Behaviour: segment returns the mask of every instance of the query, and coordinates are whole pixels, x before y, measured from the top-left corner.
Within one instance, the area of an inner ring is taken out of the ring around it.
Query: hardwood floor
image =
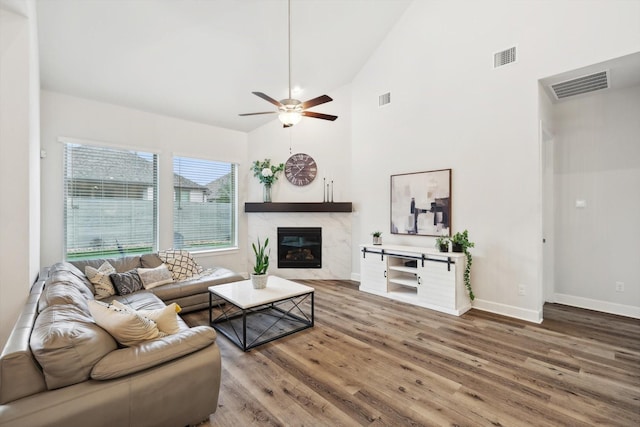
[[[355,281],[300,280],[315,289],[315,327],[259,347],[245,354],[220,334],[217,341],[222,353],[222,382],[218,409],[203,426],[432,426],[439,425],[462,426],[488,425],[499,426],[640,426],[640,320],[552,304],[545,305],[543,324],[537,325],[476,310],[457,317],[359,292]],[[207,324],[207,310],[183,316],[189,324]]]

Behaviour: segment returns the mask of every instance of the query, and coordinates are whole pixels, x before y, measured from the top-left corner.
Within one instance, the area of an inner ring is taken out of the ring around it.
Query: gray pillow
[[[109,276],[119,295],[126,295],[144,289],[143,284],[136,270],[131,270],[124,273],[114,273],[109,275]]]

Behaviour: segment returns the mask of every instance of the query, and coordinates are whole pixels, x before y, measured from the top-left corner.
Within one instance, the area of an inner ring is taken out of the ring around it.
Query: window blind
[[[112,257],[151,252],[155,251],[157,246],[157,177],[158,163],[156,154],[71,143],[66,143],[64,150],[64,193],[65,245],[66,259],[71,260]]]
[[[174,183],[174,248],[179,248],[187,250],[201,250],[236,247],[236,234],[237,203],[236,185],[237,164],[184,157],[174,157],[173,161]]]

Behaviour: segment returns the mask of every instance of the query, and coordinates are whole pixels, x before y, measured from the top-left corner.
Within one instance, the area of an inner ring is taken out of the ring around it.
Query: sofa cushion
[[[64,281],[57,281],[50,278],[46,283],[38,302],[38,311],[41,312],[50,306],[59,305],[73,305],[82,311],[89,316],[89,312],[87,304],[87,295],[82,293],[76,286]],[[90,295],[91,299],[93,299],[93,295]]]
[[[179,281],[158,287],[149,290],[164,301],[168,301],[199,294],[207,294],[209,286],[244,280],[244,278],[231,270],[224,268],[211,268],[202,273],[185,280]]]
[[[53,275],[57,272],[62,271],[74,276],[73,280],[77,282],[78,284],[82,283],[91,293],[91,294],[95,294],[94,286],[89,280],[84,273],[83,274],[84,269],[80,270],[74,264],[67,262],[60,262],[51,266],[48,271],[49,276]]]
[[[112,274],[116,273],[116,269],[105,260],[98,269],[88,265],[85,268],[85,274],[94,287],[96,299],[102,299],[116,294],[115,288],[109,276]]]
[[[180,306],[175,303],[172,303],[162,308],[147,310],[146,309],[136,310],[127,305],[124,304],[115,299],[112,303],[115,307],[126,310],[130,310],[139,314],[155,322],[160,332],[167,334],[176,334],[180,329],[178,321],[178,314],[181,310]]]
[[[142,266],[141,263],[141,256],[137,255],[129,255],[116,258],[97,259],[73,261],[72,264],[79,268],[83,272],[86,266],[91,266],[97,269],[105,261],[109,262],[116,270],[118,272],[125,272]]]
[[[117,344],[107,332],[94,323],[93,319],[73,304],[59,304],[50,306],[41,312],[36,319],[30,339],[30,345],[32,353],[42,368],[48,389],[54,389],[88,380],[95,363],[117,348]]]
[[[94,299],[94,289],[88,280],[85,275],[75,269],[68,269],[67,266],[74,267],[67,263],[60,263],[55,265],[59,268],[49,272],[39,304],[39,311],[43,310],[50,305],[61,303],[62,304],[68,304],[76,302],[79,304],[86,304],[86,299]],[[54,290],[57,285],[61,287]],[[85,285],[89,282],[89,286]],[[75,291],[70,290],[75,288]],[[81,297],[77,298],[79,294]]]
[[[136,270],[132,270],[127,272],[121,273],[113,273],[109,276],[115,287],[119,295],[126,295],[144,289],[143,284]]]
[[[216,339],[216,331],[206,326],[197,326],[175,334],[138,344],[134,347],[119,349],[108,354],[95,365],[91,373],[91,378],[95,380],[105,380],[122,377],[143,370],[197,351],[214,343]]]
[[[141,266],[144,268],[154,268],[162,264],[163,262],[160,258],[157,253],[149,253],[147,254],[141,255]]]
[[[97,301],[93,300],[89,302],[89,309],[97,325],[104,329],[123,346],[132,346],[145,341],[157,338],[159,335],[159,331],[155,322],[140,315],[133,311],[123,309]]]
[[[203,268],[196,263],[189,251],[169,249],[167,250],[158,252],[159,257],[167,266],[172,273],[174,280],[183,280],[202,272]]]
[[[137,271],[140,278],[145,289],[150,289],[162,285],[173,282],[172,272],[167,268],[166,264],[163,263],[158,266],[154,268],[138,268]]]

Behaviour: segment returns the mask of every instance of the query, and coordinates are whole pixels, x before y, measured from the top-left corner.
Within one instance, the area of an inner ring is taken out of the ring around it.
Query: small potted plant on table
[[[376,245],[380,245],[382,244],[382,240],[381,238],[382,232],[380,231],[375,231],[372,233],[373,239],[373,244]]]
[[[270,249],[268,253],[266,251],[269,241],[268,237],[262,246],[258,237],[257,247],[255,243],[252,243],[252,247],[255,255],[255,262],[251,278],[252,284],[254,289],[263,289],[267,286],[268,277],[267,270],[268,272]]]
[[[448,252],[448,248],[449,238],[446,236],[441,236],[436,238],[436,246],[440,253],[441,252]]]

